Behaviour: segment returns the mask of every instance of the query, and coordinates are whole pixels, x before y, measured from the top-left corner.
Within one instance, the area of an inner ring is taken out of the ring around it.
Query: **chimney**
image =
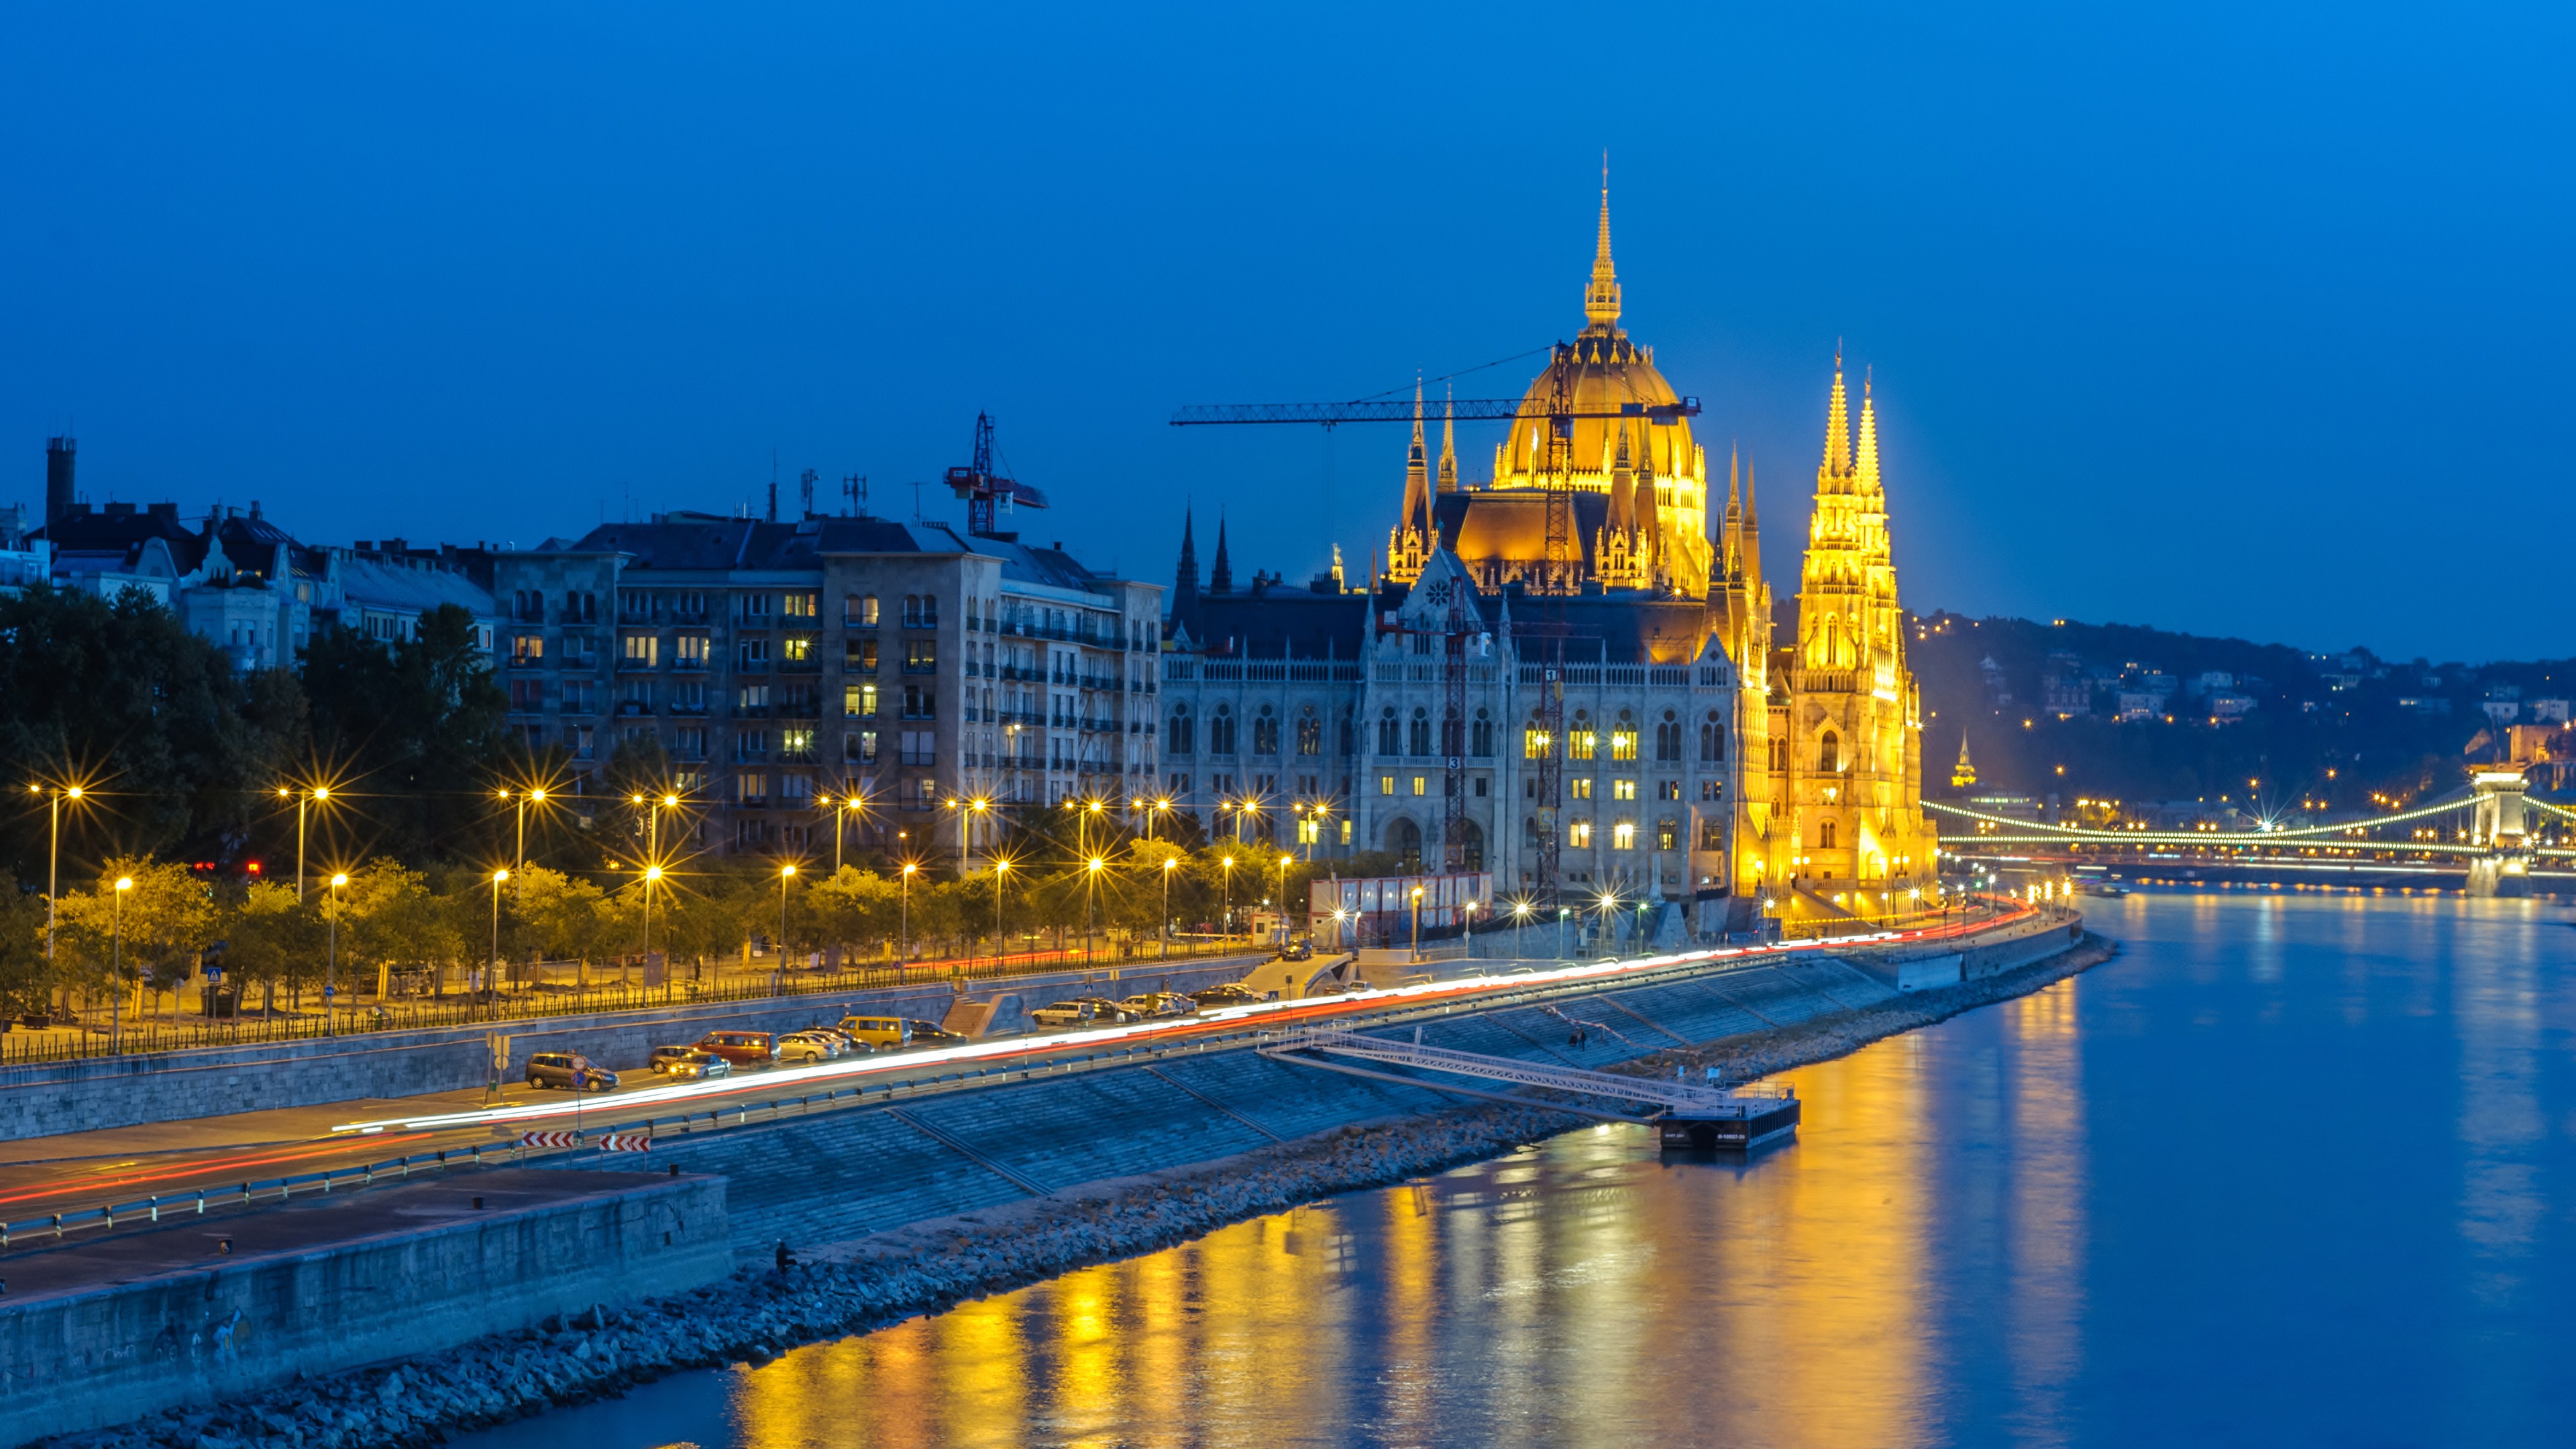
[[[75,438],[66,435],[48,439],[47,448],[46,522],[48,528],[70,512],[74,499],[75,458],[77,445]]]

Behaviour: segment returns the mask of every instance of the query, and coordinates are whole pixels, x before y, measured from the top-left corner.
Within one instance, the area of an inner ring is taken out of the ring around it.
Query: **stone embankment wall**
[[[182,1405],[243,1402],[293,1383],[536,1325],[548,1317],[687,1292],[724,1279],[733,1270],[722,1180],[617,1174],[569,1193],[563,1174],[504,1170],[396,1186],[229,1218],[187,1219],[109,1241],[81,1243],[9,1260],[10,1293],[0,1301],[0,1445],[125,1421]],[[401,1395],[399,1376],[376,1385],[379,1400]]]
[[[943,978],[919,985],[849,993],[669,1007],[406,1032],[363,1033],[316,1040],[213,1048],[0,1068],[0,1141],[371,1098],[392,1098],[479,1088],[489,1073],[488,1031],[509,1035],[512,1076],[534,1051],[579,1050],[617,1069],[640,1066],[653,1046],[692,1041],[711,1029],[783,1031],[858,1014],[942,1019],[955,997]],[[1075,993],[1086,980],[1105,986],[1108,970],[1072,972],[977,984],[973,996],[999,1005],[988,1030],[997,1034],[1026,1028],[1026,1010]],[[1120,969],[1119,994],[1158,988],[1167,979],[1180,991],[1240,978],[1249,963],[1240,958],[1221,963],[1128,963]]]
[[[954,1199],[918,1183],[878,1200],[866,1223],[827,1208],[807,1225],[819,1233],[886,1227],[812,1253],[784,1273],[745,1263],[728,1281],[685,1295],[611,1310],[593,1327],[500,1334],[411,1364],[378,1367],[246,1402],[212,1404],[61,1442],[57,1449],[218,1449],[281,1443],[336,1449],[411,1444],[612,1394],[681,1369],[767,1359],[798,1345],[858,1332],[1115,1258],[1157,1250],[1228,1224],[1335,1193],[1378,1186],[1487,1157],[1585,1121],[1535,1107],[1474,1106],[1337,1129],[1279,1144],[1243,1123],[1257,1143],[1233,1155],[1208,1159],[1244,1137],[1206,1142],[1187,1168],[1099,1180],[1032,1197],[995,1172]],[[1662,1076],[1678,1065],[1720,1064],[1739,1080],[1841,1055],[1869,1041],[2045,986],[2108,958],[2116,948],[2090,937],[2036,965],[1953,986],[1901,995],[1881,984],[1874,1002],[1754,1026],[1719,1042],[1638,1055],[1615,1069]],[[745,1133],[725,1149],[774,1168],[802,1123]],[[1610,1050],[1534,1036],[1526,1020],[1503,1032],[1548,1055],[1601,1067]],[[1273,1131],[1308,1119],[1318,1103],[1246,1102]],[[733,1190],[773,1227],[794,1223],[794,1210],[758,1200],[757,1184],[737,1179]],[[1057,1142],[1061,1170],[1108,1169],[1134,1159],[1080,1159],[1074,1142]],[[1374,1094],[1409,1090],[1275,1064],[1271,1067]],[[1442,1101],[1425,1092],[1420,1103],[1355,1097],[1356,1111],[1403,1110]],[[1738,1008],[1772,1014],[1787,1001],[1739,991]],[[1044,1124],[1022,1133],[1021,1165],[1035,1166]],[[892,1227],[901,1213],[945,1202],[947,1215]],[[1641,1001],[1642,992],[1621,1004],[1681,1013],[1674,1001]],[[815,1198],[840,1195],[852,1178],[818,1182]],[[1847,972],[1832,989],[1837,998],[1855,988]]]

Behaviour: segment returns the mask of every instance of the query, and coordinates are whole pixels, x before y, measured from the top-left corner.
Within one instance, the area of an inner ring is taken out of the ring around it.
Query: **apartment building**
[[[625,751],[687,798],[700,848],[769,855],[830,848],[833,801],[860,795],[871,808],[845,825],[848,843],[952,851],[997,839],[1004,811],[1082,796],[1122,799],[1155,779],[1161,588],[1097,575],[1059,548],[861,515],[773,521],[676,511],[496,557],[494,595],[507,620],[495,650],[517,730],[532,753],[562,748],[581,792],[598,793],[615,757]]]

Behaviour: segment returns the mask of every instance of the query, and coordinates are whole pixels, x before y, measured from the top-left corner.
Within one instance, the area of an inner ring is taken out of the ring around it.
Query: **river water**
[[[1662,1159],[1642,1128],[1592,1127],[1418,1184],[1352,1195],[748,1369],[699,1372],[461,1441],[479,1449],[846,1446],[1544,1445],[1548,1446],[2505,1445],[2576,1442],[2576,937],[2569,911],[2525,903],[2311,894],[2144,894],[2085,903],[2096,928],[2128,943],[2124,957],[2052,988],[1790,1074],[1807,1106],[1800,1140],[1746,1164]]]

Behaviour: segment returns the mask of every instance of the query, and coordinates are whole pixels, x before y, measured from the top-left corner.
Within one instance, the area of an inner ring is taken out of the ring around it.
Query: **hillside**
[[[1964,617],[1943,612],[1915,618],[1912,661],[1924,692],[1926,793],[1944,796],[1963,733],[1977,766],[1980,786],[2075,801],[2106,798],[2127,802],[2133,814],[2148,802],[2191,801],[2255,807],[2255,814],[2316,808],[2361,809],[2376,795],[2398,802],[2452,789],[2479,738],[2501,714],[2516,723],[2565,722],[2576,685],[2576,660],[2481,663],[2382,660],[2362,648],[2331,654],[2133,626]]]

